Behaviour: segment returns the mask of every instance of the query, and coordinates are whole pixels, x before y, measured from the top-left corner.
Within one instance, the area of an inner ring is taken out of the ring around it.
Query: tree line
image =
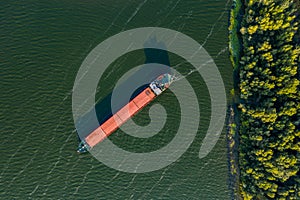
[[[295,39],[295,35],[298,30],[298,23],[297,12],[294,1],[290,0],[248,0],[244,2],[244,16],[240,22],[241,28],[237,31],[241,38],[241,49],[238,66],[239,75],[238,94],[240,98],[239,111],[240,120],[239,125],[240,142],[239,151],[240,183],[240,191],[244,199],[300,199],[300,101],[300,90],[299,71],[300,48]]]

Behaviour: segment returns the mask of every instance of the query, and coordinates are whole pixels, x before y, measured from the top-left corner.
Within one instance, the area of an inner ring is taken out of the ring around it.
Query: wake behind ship
[[[81,141],[78,147],[77,152],[82,153],[87,152],[110,135],[129,119],[137,113],[144,107],[152,101],[159,95],[168,88],[174,79],[174,76],[167,73],[161,75],[149,84],[147,88],[146,88],[141,92],[127,104],[98,127],[83,139]]]

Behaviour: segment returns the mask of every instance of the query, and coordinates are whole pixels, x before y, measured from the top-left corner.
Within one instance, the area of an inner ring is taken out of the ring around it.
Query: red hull
[[[149,87],[144,90],[121,109],[90,134],[85,138],[86,143],[92,148],[93,147],[110,135],[124,123],[130,118],[143,108],[145,106],[151,102],[156,96],[152,90]]]

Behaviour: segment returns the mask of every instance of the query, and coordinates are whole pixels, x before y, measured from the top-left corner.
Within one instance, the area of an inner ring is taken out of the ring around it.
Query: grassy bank
[[[235,93],[239,105],[238,118],[235,122],[239,137],[234,140],[239,142],[238,151],[239,164],[230,162],[232,168],[238,166],[240,170],[239,183],[239,190],[235,189],[244,199],[300,199],[300,130],[300,98],[299,61],[300,49],[297,44],[299,42],[296,36],[298,29],[298,20],[296,16],[295,2],[289,0],[283,1],[267,0],[249,0],[244,4],[237,0],[231,12],[229,31],[229,46],[231,54],[231,59],[236,73],[235,80],[236,84]],[[234,147],[229,150],[234,152]],[[233,144],[230,141],[229,146]]]
[[[239,101],[238,94],[238,77],[240,54],[242,47],[240,34],[238,33],[241,27],[241,22],[243,15],[243,9],[241,0],[234,0],[231,9],[229,19],[229,25],[228,29],[229,31],[229,43],[230,59],[233,67],[234,77],[234,89],[231,90],[231,94],[232,100],[230,105],[227,110],[227,141],[228,155],[229,177],[229,187],[231,195],[231,199],[242,199],[239,185],[240,185],[240,177],[238,157],[239,134],[238,133],[239,120],[238,116],[237,105]]]
[[[229,176],[229,186],[231,199],[235,199],[237,200],[241,199],[240,195],[239,186],[239,176],[238,155],[238,136],[238,131],[237,133],[238,128],[237,126],[235,117],[238,116],[234,113],[236,113],[234,106],[235,105],[230,105],[227,110],[227,125],[228,123],[227,129],[227,133],[226,137],[227,137],[228,156]]]
[[[240,25],[239,21],[241,21],[242,17],[242,5],[241,0],[234,0],[233,3],[230,13],[229,30],[229,50],[231,55],[230,58],[232,63],[235,68],[236,66],[237,68],[240,55],[240,50],[241,46],[240,39],[238,33],[239,28],[240,30]]]

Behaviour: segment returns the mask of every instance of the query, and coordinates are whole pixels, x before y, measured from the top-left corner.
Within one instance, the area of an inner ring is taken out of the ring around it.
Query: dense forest
[[[300,199],[300,81],[299,58],[300,52],[298,30],[297,4],[292,0],[248,0],[244,2],[236,2],[239,9],[243,9],[242,16],[231,19],[231,28],[237,33],[230,36],[232,60],[238,73],[236,94],[239,98],[238,106],[239,126],[239,144],[240,192],[243,199]]]

